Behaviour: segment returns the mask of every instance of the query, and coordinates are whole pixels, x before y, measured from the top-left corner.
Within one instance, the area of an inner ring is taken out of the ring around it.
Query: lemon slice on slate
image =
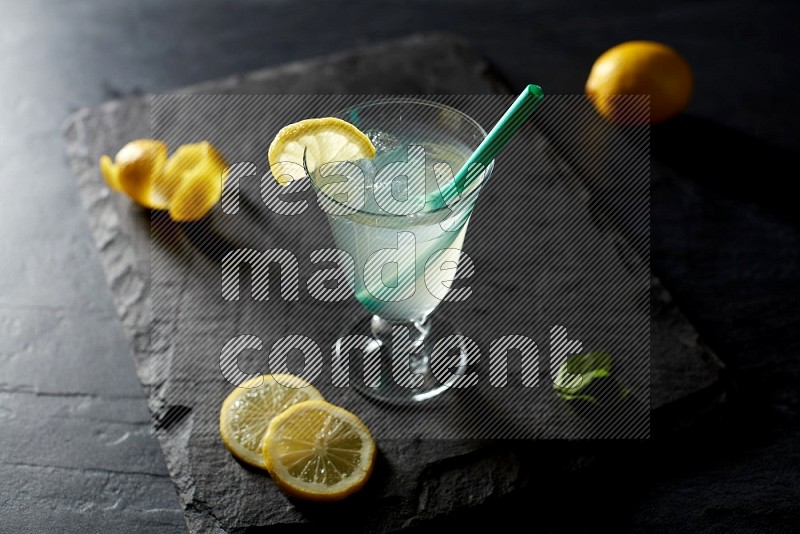
[[[291,496],[316,501],[333,501],[343,499],[362,488],[372,473],[376,452],[376,445],[368,429],[357,416],[341,408],[320,400],[297,403],[273,419],[263,439],[262,450],[268,470],[278,486]]]
[[[223,402],[220,412],[220,432],[223,442],[232,454],[240,460],[256,467],[267,468],[261,450],[262,438],[274,417],[297,403],[312,400],[322,400],[322,395],[312,386],[296,376],[285,374],[275,374],[256,377],[245,382],[235,389]]]

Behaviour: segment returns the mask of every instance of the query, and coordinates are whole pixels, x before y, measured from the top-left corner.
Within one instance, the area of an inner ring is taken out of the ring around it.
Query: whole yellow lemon
[[[595,61],[584,89],[600,115],[616,123],[647,123],[647,116],[640,102],[623,95],[649,95],[649,122],[653,124],[665,121],[683,110],[690,100],[693,84],[691,69],[683,57],[671,47],[652,41],[629,41],[613,47],[605,52]]]

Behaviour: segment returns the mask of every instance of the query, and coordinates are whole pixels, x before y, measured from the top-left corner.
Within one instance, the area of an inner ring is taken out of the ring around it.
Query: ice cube
[[[395,136],[387,132],[379,130],[369,130],[366,134],[375,147],[378,152],[386,152],[394,150],[400,146],[400,140]]]

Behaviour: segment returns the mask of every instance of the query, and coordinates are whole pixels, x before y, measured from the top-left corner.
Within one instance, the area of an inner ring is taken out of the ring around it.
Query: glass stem
[[[410,341],[410,348],[415,349],[410,358],[410,367],[413,372],[425,372],[430,361],[426,350],[421,350],[431,327],[431,320],[427,316],[420,320],[402,321],[388,321],[374,314],[370,323],[371,333],[381,346],[387,348],[381,362],[382,372],[391,373],[393,363],[388,355],[395,352],[393,348],[393,342],[398,341],[404,344]]]
[[[389,321],[382,318],[377,315],[373,315],[370,324],[371,332],[374,338],[383,345],[391,346],[394,328],[407,329],[407,334],[410,336],[412,347],[418,347],[424,342],[425,338],[430,330],[430,320],[427,316],[421,320],[401,321]]]

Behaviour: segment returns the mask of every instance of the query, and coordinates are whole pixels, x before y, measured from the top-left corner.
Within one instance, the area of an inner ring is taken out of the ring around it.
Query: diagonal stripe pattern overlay
[[[647,126],[615,126],[599,118],[583,96],[546,96],[543,104],[495,161],[474,205],[455,226],[452,261],[441,262],[441,276],[416,271],[426,260],[417,258],[412,271],[391,268],[391,254],[377,257],[389,264],[376,280],[406,288],[374,295],[378,309],[394,295],[427,290],[427,284],[448,284],[450,292],[428,318],[437,337],[425,341],[447,359],[462,350],[468,357],[468,376],[460,378],[449,391],[417,408],[374,402],[357,391],[383,380],[373,360],[357,365],[355,360],[370,345],[367,338],[342,339],[354,322],[370,315],[355,296],[364,266],[364,235],[373,235],[369,226],[355,230],[351,241],[335,238],[309,178],[279,187],[270,173],[266,152],[276,133],[285,125],[307,118],[329,116],[355,104],[388,97],[286,95],[161,95],[152,98],[151,137],[167,142],[171,154],[179,145],[209,140],[230,164],[220,203],[201,221],[178,224],[159,211],[152,215],[151,279],[150,400],[156,431],[187,432],[183,439],[217,439],[221,401],[240,383],[257,374],[293,372],[314,385],[326,399],[359,415],[377,439],[641,439],[649,437],[650,272],[649,267],[649,130]],[[425,97],[461,112],[489,130],[514,99],[508,95]],[[648,97],[628,97],[629,117],[648,118]],[[373,194],[377,202],[399,206],[404,198],[392,185]],[[599,372],[575,357],[599,353],[609,355],[611,364]],[[376,251],[398,247],[399,226],[381,232],[396,237],[369,244]],[[431,152],[426,150],[425,171],[428,185],[449,173],[434,173]],[[440,127],[427,135],[431,145],[445,145],[451,141]],[[414,250],[416,255],[434,253],[419,231]],[[568,389],[557,381],[566,372],[586,387]],[[440,125],[456,128],[461,115],[444,113]],[[396,344],[410,352],[420,349],[408,335]],[[438,377],[449,373],[448,364],[433,363]],[[336,360],[336,345],[346,348],[346,361]],[[401,161],[409,155],[403,144],[395,149]],[[403,116],[405,122],[425,129],[414,116]],[[413,374],[402,378],[409,384],[420,382]]]

